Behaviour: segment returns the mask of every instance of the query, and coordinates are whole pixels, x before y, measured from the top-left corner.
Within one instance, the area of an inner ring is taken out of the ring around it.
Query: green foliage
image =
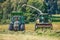
[[[18,0],[16,1],[15,5],[14,2],[12,3],[11,0],[10,0],[7,2],[8,4],[5,4],[6,6],[5,8],[3,8],[3,18],[2,19],[6,19],[8,17],[9,14],[13,14],[12,11],[19,11],[22,15],[25,16],[25,20],[26,22],[29,23],[29,22],[34,22],[36,20],[36,18],[39,12],[36,11],[37,11],[29,7],[27,7],[25,6],[25,7],[22,7],[23,4],[27,4],[35,7],[41,10],[41,11],[44,11],[44,6],[41,0],[41,2],[39,0],[25,0],[24,1],[22,0],[20,1]],[[5,20],[2,23],[5,23]],[[19,2],[21,2],[20,4]],[[7,14],[6,16],[5,14]],[[14,7],[13,4],[14,4]],[[27,1],[25,2],[25,1]],[[22,2],[21,2],[22,1]],[[22,12],[22,13],[21,13]]]
[[[0,3],[2,3],[7,0],[0,0]]]
[[[43,4],[41,3],[37,0],[34,1],[34,0],[30,1],[28,1],[28,5],[34,6],[35,7],[41,10],[41,8]],[[33,13],[37,10],[35,10],[31,8],[27,7],[26,9],[28,13],[29,12]]]
[[[9,24],[10,23],[10,19],[1,19],[0,25],[1,24]]]
[[[7,19],[8,15],[12,13],[12,11],[16,11],[23,12],[22,15],[25,16],[25,21],[28,22],[34,22],[38,16],[37,16],[39,12],[29,7],[24,6],[26,7],[22,7],[23,3],[24,4],[30,5],[35,7],[36,7],[36,8],[41,10],[43,12],[47,11],[45,10],[46,6],[45,3],[41,2],[43,1],[40,2],[40,0],[23,0],[22,2],[18,0],[14,2],[10,2],[12,1],[10,0],[7,2],[6,1],[5,7],[3,9],[3,18],[1,19],[6,19]],[[5,20],[2,22],[4,23],[5,21]],[[25,3],[25,1],[26,1],[26,2]],[[7,5],[7,3],[8,3],[8,4]],[[2,6],[2,5],[1,4],[1,6]]]

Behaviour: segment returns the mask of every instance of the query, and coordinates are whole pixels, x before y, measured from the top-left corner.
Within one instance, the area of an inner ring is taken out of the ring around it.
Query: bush
[[[10,22],[10,20],[8,19],[4,20],[2,19],[0,24],[9,24]]]
[[[10,20],[8,18],[6,21],[6,24],[9,24],[10,22]]]
[[[2,19],[1,22],[1,24],[5,24],[6,22],[7,21]]]

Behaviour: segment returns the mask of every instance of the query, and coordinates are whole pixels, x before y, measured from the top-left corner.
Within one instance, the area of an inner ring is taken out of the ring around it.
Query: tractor
[[[11,13],[11,20],[9,28],[9,30],[21,31],[24,31],[25,29],[25,27],[24,16],[21,15],[24,13],[20,12],[17,12],[15,11]]]

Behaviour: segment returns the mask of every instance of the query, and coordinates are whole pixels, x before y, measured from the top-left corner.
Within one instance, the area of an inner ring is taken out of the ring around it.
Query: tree
[[[0,0],[0,3],[2,3],[7,0]]]
[[[6,1],[7,0],[0,0],[0,21],[1,21],[3,14],[3,10],[2,3]]]
[[[9,0],[6,2],[8,3],[4,5],[6,5],[3,15],[3,19],[8,19],[9,12],[10,14],[12,10],[11,9],[11,0]]]
[[[28,0],[22,0],[22,5],[25,4],[27,4]],[[26,6],[24,6],[24,8],[23,6],[21,10],[24,12],[26,12]]]

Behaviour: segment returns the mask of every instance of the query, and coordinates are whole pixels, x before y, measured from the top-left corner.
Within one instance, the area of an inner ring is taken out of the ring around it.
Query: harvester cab
[[[24,16],[21,15],[24,13],[20,12],[12,12],[11,15],[11,20],[9,28],[9,30],[21,31],[20,30],[22,31],[26,29],[25,28]]]

